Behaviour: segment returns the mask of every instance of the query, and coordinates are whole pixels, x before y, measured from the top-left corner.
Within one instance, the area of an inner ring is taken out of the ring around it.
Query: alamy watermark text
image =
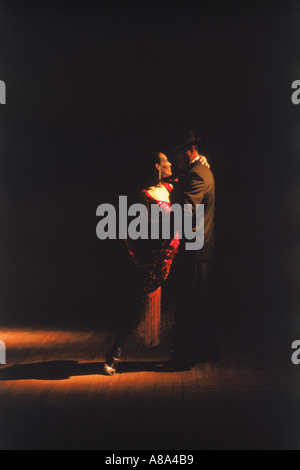
[[[292,90],[295,90],[292,95],[292,103],[295,105],[299,105],[300,103],[300,80],[297,80],[292,83]]]
[[[6,363],[6,346],[4,342],[2,341],[0,341],[0,365],[5,365]]]
[[[293,364],[296,365],[300,365],[300,340],[297,340],[292,343],[292,348],[294,351],[291,358]]]
[[[129,238],[133,240],[148,240],[169,239],[174,237],[185,240],[185,249],[189,251],[197,251],[202,249],[204,245],[204,204],[198,204],[194,207],[190,204],[186,204],[182,207],[178,204],[173,204],[168,211],[165,210],[157,204],[151,204],[150,215],[145,204],[134,204],[128,207],[127,196],[120,196],[118,210],[111,204],[102,204],[97,208],[96,215],[102,219],[97,223],[96,231],[97,237],[101,240],[109,239],[114,240],[118,239],[123,240]]]
[[[6,104],[6,85],[4,81],[0,80],[0,104]]]

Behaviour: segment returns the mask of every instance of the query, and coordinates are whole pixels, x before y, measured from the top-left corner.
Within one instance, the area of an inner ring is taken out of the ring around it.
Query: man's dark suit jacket
[[[209,262],[213,260],[214,244],[215,195],[215,181],[212,171],[206,167],[202,165],[200,161],[193,162],[188,169],[179,179],[178,185],[175,188],[171,195],[171,204],[179,203],[183,207],[184,204],[191,204],[193,208],[194,215],[196,211],[196,204],[204,204],[204,246],[201,251],[196,251],[195,253],[197,261],[202,262]]]

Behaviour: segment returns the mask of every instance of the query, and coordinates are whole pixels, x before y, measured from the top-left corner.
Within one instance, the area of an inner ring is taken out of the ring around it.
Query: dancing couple
[[[162,286],[167,280],[172,268],[175,285],[175,305],[172,350],[167,369],[171,371],[191,369],[197,362],[211,359],[210,355],[214,349],[214,337],[210,334],[211,316],[209,304],[210,296],[209,289],[214,246],[214,226],[215,186],[214,177],[206,158],[199,154],[199,141],[192,132],[186,132],[182,138],[182,142],[173,149],[172,156],[181,174],[176,182],[170,183],[172,175],[172,165],[164,153],[153,153],[153,182],[141,191],[139,202],[146,205],[149,216],[148,221],[149,225],[156,223],[151,218],[151,204],[158,204],[161,211],[170,212],[172,204],[178,204],[183,208],[188,203],[192,209],[194,222],[196,225],[196,209],[199,204],[204,204],[204,247],[198,251],[186,251],[184,239],[180,239],[179,234],[175,232],[170,239],[148,240],[126,240],[127,249],[135,275],[135,298],[120,323],[113,348],[107,354],[103,372],[108,375],[114,375],[126,340],[137,324],[147,346],[156,346],[159,342],[161,314],[161,294]]]

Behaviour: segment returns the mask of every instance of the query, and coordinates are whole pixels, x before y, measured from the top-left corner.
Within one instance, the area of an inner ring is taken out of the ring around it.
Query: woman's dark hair
[[[163,152],[159,151],[149,152],[142,161],[142,170],[141,185],[142,185],[141,189],[147,189],[152,186],[155,186],[159,184],[159,172],[156,167],[156,164],[161,164],[160,154]]]

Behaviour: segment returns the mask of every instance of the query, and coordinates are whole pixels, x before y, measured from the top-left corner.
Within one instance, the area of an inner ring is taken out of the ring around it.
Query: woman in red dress
[[[138,332],[146,346],[151,347],[159,344],[161,312],[161,289],[169,274],[173,260],[178,251],[180,242],[179,234],[175,234],[174,238],[170,239],[150,240],[135,240],[127,239],[126,243],[129,255],[136,268],[140,282],[136,294],[139,299],[138,306],[138,316],[132,317],[139,321]],[[158,222],[151,219],[151,206],[157,203],[162,211],[171,212],[170,193],[173,189],[172,185],[163,181],[172,176],[171,164],[163,153],[155,153],[153,157],[154,183],[141,191],[139,202],[145,204],[148,210],[148,221],[151,231],[151,224]],[[103,371],[108,375],[114,375],[116,366],[120,359],[123,345],[130,332],[135,326],[131,318],[126,317],[118,332],[114,346],[107,355]]]

